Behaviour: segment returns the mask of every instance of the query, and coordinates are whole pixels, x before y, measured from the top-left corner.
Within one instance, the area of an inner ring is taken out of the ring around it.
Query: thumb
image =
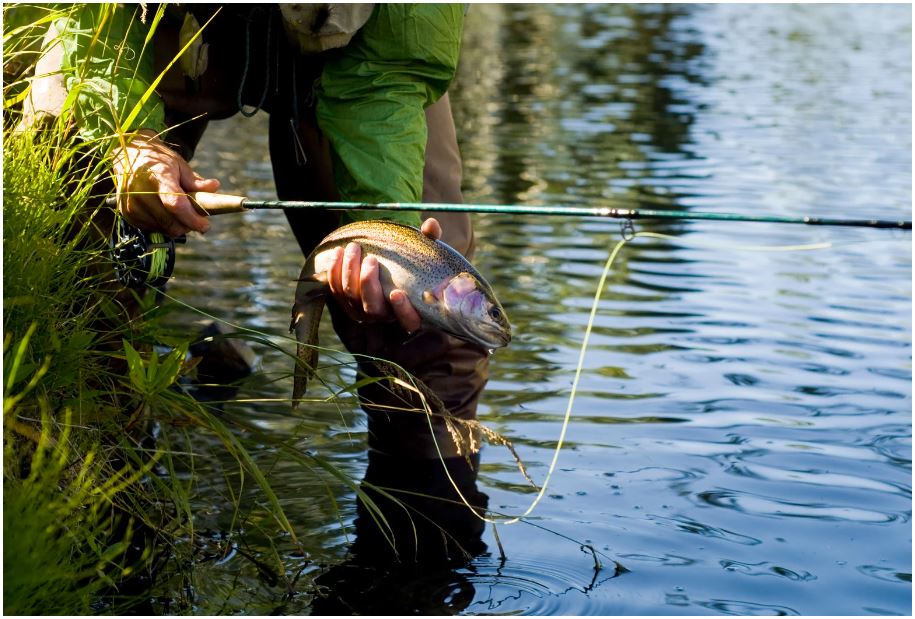
[[[442,236],[442,228],[437,219],[431,217],[422,222],[421,231],[423,235],[434,240],[439,240]]]

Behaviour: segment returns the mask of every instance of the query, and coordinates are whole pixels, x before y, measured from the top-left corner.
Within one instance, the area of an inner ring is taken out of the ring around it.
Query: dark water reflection
[[[703,223],[638,226],[673,238],[638,238],[621,252],[602,296],[564,451],[532,523],[497,527],[507,558],[501,562],[491,526],[483,535],[489,552],[456,569],[399,578],[400,593],[425,613],[633,614],[911,614],[911,236],[902,233]],[[469,11],[461,70],[452,97],[465,163],[465,198],[474,202],[553,203],[792,215],[911,217],[911,8],[903,5],[473,5]],[[498,291],[518,334],[510,347],[495,354],[480,419],[512,439],[534,479],[542,482],[552,458],[597,280],[620,226],[615,222],[479,215],[477,262]],[[281,568],[291,586],[272,585],[246,556],[198,564],[192,580],[197,612],[310,613],[321,575],[342,562],[351,542],[354,490],[278,455],[267,440],[256,453],[305,547],[305,555],[279,533],[254,485],[201,436],[195,471],[199,529],[231,532],[246,555]],[[225,320],[259,331],[289,351],[288,312],[301,260],[281,213],[251,213],[214,222],[213,231],[184,248],[170,293]],[[305,415],[289,415],[290,358],[259,345],[262,367],[224,415],[250,424],[253,445],[259,431],[325,457],[358,480],[365,473],[365,421],[351,396],[310,405]],[[225,189],[257,197],[273,197],[264,117],[214,125],[200,150],[199,168],[223,178]],[[505,450],[484,449],[479,484],[497,513],[521,514],[535,495]],[[588,544],[630,569],[616,578],[605,558],[601,572],[579,544]],[[353,368],[346,364],[325,373],[331,387],[353,379]],[[758,246],[830,244],[810,251],[759,251]],[[365,588],[364,610],[384,596]],[[244,496],[240,513],[230,506],[234,495]],[[322,341],[336,342],[326,324]]]

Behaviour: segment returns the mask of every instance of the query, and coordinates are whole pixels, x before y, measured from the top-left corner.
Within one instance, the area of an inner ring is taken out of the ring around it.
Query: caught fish
[[[374,220],[354,223],[339,228],[324,238],[308,257],[301,273],[295,295],[290,330],[295,332],[298,342],[293,398],[294,403],[303,396],[318,361],[317,339],[318,327],[329,288],[326,277],[336,249],[356,241],[361,247],[363,260],[373,255],[378,263],[380,280],[386,299],[393,289],[402,289],[426,325],[436,327],[450,334],[490,350],[507,345],[511,339],[511,328],[504,310],[486,281],[464,257],[445,243],[428,238],[415,228],[387,221]]]

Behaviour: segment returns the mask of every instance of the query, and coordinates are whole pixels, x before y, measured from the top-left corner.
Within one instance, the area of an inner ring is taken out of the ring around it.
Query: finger
[[[362,253],[360,244],[350,242],[346,247],[343,255],[342,272],[342,289],[344,294],[353,306],[361,308],[361,294],[360,275],[362,259]]]
[[[360,279],[362,303],[363,310],[369,319],[378,320],[387,320],[392,317],[386,301],[380,279],[380,274],[377,259],[373,256],[367,256],[362,263]]]
[[[142,204],[141,211],[147,218],[152,220],[153,224],[150,226],[138,226],[143,229],[152,232],[163,232],[169,236],[175,238],[190,232],[190,228],[184,225],[172,216],[170,212],[163,208],[158,196],[154,194],[150,194],[140,198],[138,201]]]
[[[142,230],[149,232],[158,232],[163,233],[173,238],[187,233],[188,229],[175,220],[163,207],[156,193],[146,194],[140,193],[129,197],[123,202],[124,206],[121,210],[122,214],[129,223]]]
[[[439,240],[442,235],[442,229],[440,224],[437,219],[430,217],[423,222],[421,228],[421,232],[426,236],[435,240]]]
[[[150,232],[163,232],[167,233],[170,221],[159,221],[151,215],[150,207],[142,203],[144,196],[129,196],[125,195],[119,203],[119,211],[126,221],[132,225],[142,230]],[[161,210],[161,205],[156,205],[157,209]]]
[[[421,318],[409,300],[406,294],[403,290],[396,289],[391,291],[389,298],[395,317],[403,329],[408,333],[412,333],[418,330],[421,326]]]
[[[209,230],[210,224],[207,218],[198,214],[192,205],[189,199],[177,181],[180,177],[180,171],[171,169],[154,175],[159,182],[159,198],[162,205],[175,220],[188,229],[203,233]]]
[[[342,278],[341,274],[343,258],[343,248],[338,247],[334,251],[333,256],[331,260],[330,267],[327,272],[328,276],[328,284],[334,296],[339,297],[343,295],[342,284]]]
[[[187,191],[199,191],[212,192],[217,191],[220,185],[220,181],[215,178],[204,178],[194,170],[185,161],[179,161],[180,184]]]

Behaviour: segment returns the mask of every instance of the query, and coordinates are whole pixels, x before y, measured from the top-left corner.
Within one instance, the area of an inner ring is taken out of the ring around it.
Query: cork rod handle
[[[188,194],[194,207],[203,215],[209,216],[230,213],[236,213],[246,211],[244,204],[246,197],[224,194],[201,192],[196,192]]]

